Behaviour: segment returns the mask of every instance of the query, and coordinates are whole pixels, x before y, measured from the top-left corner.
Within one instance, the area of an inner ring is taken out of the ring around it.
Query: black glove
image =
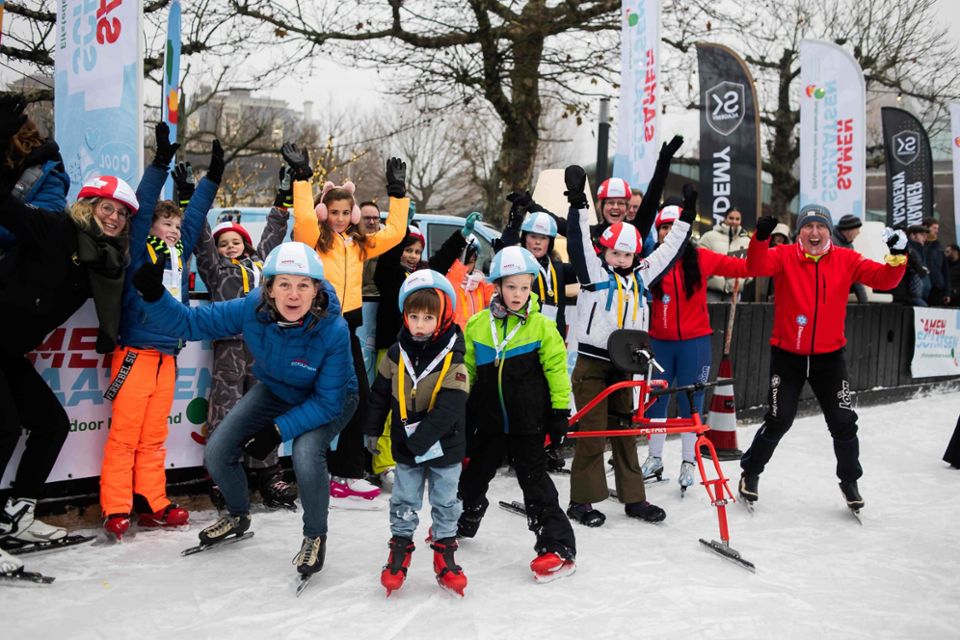
[[[263,460],[283,441],[277,425],[270,425],[263,428],[243,442],[241,446],[245,453],[251,457],[258,460]]]
[[[406,187],[405,183],[407,166],[400,158],[390,158],[386,163],[386,172],[387,192],[390,197],[397,198],[402,198],[406,197]]]
[[[767,241],[778,224],[778,220],[771,215],[763,215],[757,222],[757,227],[754,236],[755,239],[760,242]]]
[[[669,143],[665,143],[663,144],[659,154],[659,158],[662,159],[672,158],[682,145],[684,141],[682,135],[675,135]]]
[[[166,289],[163,284],[163,276],[166,264],[166,254],[160,253],[159,252],[156,263],[148,262],[140,266],[133,276],[132,281],[133,285],[141,294],[144,301],[149,302],[154,302],[160,300],[166,291]]]
[[[174,167],[171,174],[175,184],[178,198],[178,203],[182,211],[186,208],[195,190],[196,182],[190,162],[179,162]]]
[[[26,103],[21,96],[5,96],[0,99],[0,139],[7,140],[17,133],[26,121],[27,117],[23,112],[26,106]],[[6,150],[6,145],[3,145],[4,151]]]
[[[277,194],[274,201],[273,207],[291,209],[293,206],[293,200],[292,180],[293,170],[288,166],[281,166],[279,174],[279,185]]]
[[[306,149],[299,149],[294,143],[284,143],[281,149],[281,153],[284,159],[291,168],[293,172],[293,181],[306,181],[313,177],[313,171],[310,165],[308,153]]]
[[[366,448],[372,456],[377,456],[381,453],[377,447],[378,442],[379,438],[376,436],[365,436],[365,444]]]
[[[212,146],[211,157],[209,167],[205,177],[218,185],[221,183],[225,167],[224,156],[224,152],[219,139],[214,139]]]
[[[695,221],[696,215],[696,205],[698,193],[692,183],[685,183],[682,189],[683,195],[683,206],[680,217],[681,221],[691,224]]]
[[[550,423],[548,426],[547,434],[550,438],[552,446],[558,447],[562,445],[569,430],[569,409],[553,409]]]
[[[525,218],[526,210],[526,206],[532,201],[528,190],[523,196],[514,192],[507,195],[506,199],[511,202],[511,208],[509,213],[508,226],[513,229],[519,231]]]
[[[158,122],[155,128],[155,134],[157,147],[152,164],[165,170],[169,168],[170,163],[174,157],[180,145],[177,143],[170,143],[169,139],[170,131],[168,125],[164,122]]]
[[[586,173],[580,166],[572,165],[566,168],[564,176],[565,183],[567,190],[564,192],[571,206],[581,210],[588,207],[587,199],[585,193]]]

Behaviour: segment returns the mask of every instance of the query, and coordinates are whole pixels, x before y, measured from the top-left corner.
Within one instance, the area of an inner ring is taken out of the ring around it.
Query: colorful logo
[[[954,141],[956,146],[959,148],[960,148],[960,137],[956,137]]]
[[[665,304],[669,304],[671,300],[670,296],[668,295],[664,295],[662,299],[663,303]]]
[[[798,315],[796,321],[797,322],[799,326],[805,326],[808,322],[808,318],[804,315]]]
[[[626,19],[628,26],[633,27],[637,25],[639,21],[639,16],[637,13],[633,13],[628,9],[626,12]]]
[[[821,99],[825,96],[825,92],[823,88],[820,88],[815,85],[808,85],[805,90],[808,97],[812,97],[817,99]]]

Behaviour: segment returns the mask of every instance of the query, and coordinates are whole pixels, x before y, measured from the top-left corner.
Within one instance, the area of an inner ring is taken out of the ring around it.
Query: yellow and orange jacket
[[[467,267],[460,260],[456,260],[448,271],[446,277],[453,287],[458,297],[454,316],[454,320],[461,328],[465,330],[467,322],[471,316],[487,308],[495,290],[493,283],[482,282],[472,291],[466,291],[461,284],[467,272]]]
[[[330,282],[338,296],[344,316],[362,307],[362,296],[363,261],[358,244],[348,237],[337,234],[330,250],[325,253],[318,251],[318,255],[323,263],[325,279]],[[368,237],[368,244],[365,249],[365,260],[381,255],[403,240],[406,234],[410,199],[390,198],[390,206],[385,228]],[[314,208],[312,188],[308,181],[296,181],[293,186],[294,196],[294,218],[293,239],[315,248],[320,237],[319,224]]]

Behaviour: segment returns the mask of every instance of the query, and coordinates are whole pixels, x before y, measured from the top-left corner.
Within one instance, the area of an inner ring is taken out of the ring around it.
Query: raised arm
[[[287,233],[289,214],[287,209],[274,206],[268,214],[265,227],[263,231],[256,251],[257,255],[261,260],[265,260],[267,256],[273,249],[282,244]]]
[[[575,269],[579,282],[583,285],[607,281],[608,276],[603,267],[603,263],[594,250],[590,234],[588,215],[589,209],[584,191],[586,175],[581,167],[573,165],[565,170],[566,193],[570,204],[567,222],[568,241],[567,248],[571,263]]]
[[[669,173],[670,164],[675,153],[683,145],[683,137],[676,134],[670,142],[662,145],[652,178],[644,195],[633,223],[639,230],[642,238],[646,238],[653,226]]]
[[[407,234],[408,228],[410,205],[410,198],[400,198],[390,197],[390,204],[385,227],[368,237],[368,246],[366,250],[366,260],[382,254],[399,244]]]
[[[683,186],[683,207],[679,218],[674,222],[670,231],[659,246],[641,262],[647,266],[638,271],[638,275],[648,288],[654,285],[668,273],[683,254],[687,242],[689,238],[691,225],[696,216],[696,205],[698,194],[692,183],[688,183]]]
[[[205,219],[196,247],[195,254],[198,273],[211,295],[217,289],[222,257],[217,250],[209,224]]]
[[[306,149],[299,149],[296,144],[286,143],[281,148],[282,156],[292,170],[294,223],[293,234],[293,240],[303,243],[315,248],[320,236],[319,224],[314,207],[312,187],[309,181],[313,175]]]
[[[704,277],[713,276],[721,276],[727,278],[739,278],[743,279],[749,277],[749,273],[746,259],[722,255],[703,248],[697,248],[701,272]]]
[[[182,242],[184,249],[185,258],[191,255],[203,229],[206,224],[206,217],[214,202],[219,188],[218,183],[204,177],[200,182],[185,211],[182,232]]]
[[[782,259],[779,251],[769,251],[769,240],[772,232],[776,226],[777,221],[773,216],[765,215],[760,218],[757,223],[757,229],[748,246],[747,259],[747,268],[750,276],[757,277],[778,275],[783,268]]]

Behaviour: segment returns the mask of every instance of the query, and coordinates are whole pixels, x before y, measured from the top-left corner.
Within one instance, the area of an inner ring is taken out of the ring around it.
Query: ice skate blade
[[[751,516],[755,515],[754,506],[755,502],[747,500],[741,493],[739,502],[743,504],[750,514]]]
[[[232,535],[225,539],[213,543],[203,544],[185,549],[181,552],[181,556],[187,556],[211,550],[221,546],[227,545],[245,540],[253,537],[255,532],[248,531],[240,535]]]
[[[297,504],[295,503],[270,502],[264,501],[262,504],[265,509],[270,512],[281,511],[289,511],[296,514],[298,510]]]
[[[385,501],[375,498],[369,499],[356,496],[344,497],[346,498],[330,497],[329,508],[334,509],[350,510],[377,511],[386,508],[387,504]]]
[[[191,523],[187,522],[177,525],[165,525],[161,524],[155,525],[151,525],[143,524],[138,522],[138,528],[142,531],[146,532],[163,531],[189,531],[191,528]]]
[[[503,501],[499,501],[500,508],[507,511],[521,516],[526,517],[526,510],[524,505],[518,501],[513,501],[509,502]]]
[[[576,570],[576,564],[573,562],[565,561],[556,571],[544,572],[534,572],[534,580],[539,584],[545,584],[573,574]]]
[[[715,541],[708,542],[700,538],[700,543],[715,553],[726,559],[751,572],[756,574],[756,568],[754,564],[742,558],[737,551],[722,543]]]
[[[308,585],[310,581],[315,574],[300,574],[300,578],[296,590],[296,597],[300,597]]]
[[[96,540],[96,536],[69,535],[59,540],[28,543],[22,543],[18,540],[14,545],[9,537],[0,539],[0,547],[11,554],[21,556],[31,554],[40,554],[72,547],[92,542]]]
[[[52,576],[45,576],[39,573],[23,571],[10,574],[0,574],[0,584],[8,586],[30,587],[41,586],[47,586],[53,583],[56,578]]]
[[[850,512],[856,520],[860,526],[863,526],[863,522],[860,516],[860,509],[850,509]]]
[[[439,582],[438,579],[438,586],[444,591],[452,595],[457,596],[460,598],[464,597],[463,589],[458,590],[450,588]]]

